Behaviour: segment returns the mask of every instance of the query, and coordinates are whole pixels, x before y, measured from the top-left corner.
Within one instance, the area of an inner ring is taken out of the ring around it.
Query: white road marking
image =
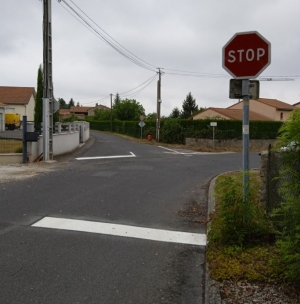
[[[136,157],[136,155],[134,153],[130,152],[130,155],[125,155],[109,156],[102,156],[90,157],[86,157],[76,158],[76,160],[85,160],[102,159],[108,159],[119,158],[123,158]]]
[[[36,227],[58,229],[76,231],[94,233],[118,236],[165,242],[188,244],[200,246],[206,246],[206,234],[199,234],[183,232],[140,227],[107,223],[61,218],[46,217],[31,226]]]
[[[234,152],[181,152],[171,149],[161,146],[157,146],[160,148],[168,150],[169,151],[163,153],[177,154],[186,156],[199,155],[204,155],[221,154],[227,154],[236,153]]]

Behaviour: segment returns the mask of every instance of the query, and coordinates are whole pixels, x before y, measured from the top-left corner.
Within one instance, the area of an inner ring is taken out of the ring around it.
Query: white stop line
[[[155,241],[187,244],[201,246],[206,246],[206,234],[199,234],[175,231],[157,229],[115,224],[110,223],[96,222],[82,220],[48,217],[46,217],[32,225],[32,227],[36,227],[57,229],[75,231],[93,233],[125,237],[142,239]]]

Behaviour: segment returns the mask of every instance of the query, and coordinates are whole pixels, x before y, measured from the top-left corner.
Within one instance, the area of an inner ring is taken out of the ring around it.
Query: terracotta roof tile
[[[295,106],[281,101],[276,99],[259,98],[259,99],[255,100],[257,101],[273,107],[274,107],[279,110],[294,110],[295,108]],[[242,103],[242,101],[240,101],[228,107],[228,109],[229,109],[235,105],[239,103]],[[250,99],[250,103],[251,105],[251,101]]]
[[[259,98],[258,101],[268,105],[274,107],[278,109],[282,109],[293,110],[296,108],[294,106],[289,104],[276,99],[271,99]]]
[[[16,104],[28,104],[32,95],[35,95],[35,88],[33,87],[16,87],[0,86],[0,102],[4,103],[5,105]]]
[[[93,107],[85,107],[81,106],[83,107],[79,106],[80,107],[76,106],[72,106],[70,109],[70,112],[75,113],[80,113],[87,112],[89,110],[95,108]]]
[[[218,113],[227,117],[234,120],[242,120],[243,118],[243,114],[242,109],[233,109],[215,108],[208,108]],[[263,121],[270,120],[269,118],[260,114],[250,111],[249,114],[249,120],[258,120]]]

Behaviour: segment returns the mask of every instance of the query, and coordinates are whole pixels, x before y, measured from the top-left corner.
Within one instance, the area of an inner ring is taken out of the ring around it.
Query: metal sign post
[[[142,138],[142,129],[145,125],[145,122],[144,121],[140,121],[139,124],[139,125],[141,128],[141,140]]]
[[[243,196],[244,202],[248,202],[249,200],[249,79],[243,79],[242,82],[243,107]]]
[[[210,122],[210,126],[213,127],[213,149],[215,149],[215,127],[217,126],[217,122]]]
[[[258,77],[271,63],[271,43],[256,31],[246,32],[236,33],[226,44],[222,49],[222,67],[231,75],[236,79],[242,79],[242,92],[240,92],[240,82],[232,80],[230,83],[230,98],[239,98],[240,93],[242,93],[243,101],[243,180],[243,198],[245,202],[249,202],[249,108],[250,82],[251,84],[251,92],[254,97],[259,97],[259,83],[253,81],[249,81],[249,79]]]

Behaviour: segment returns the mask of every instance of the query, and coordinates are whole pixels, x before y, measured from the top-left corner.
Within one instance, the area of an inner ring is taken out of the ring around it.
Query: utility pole
[[[43,0],[43,65],[43,157],[44,161],[46,161],[53,158],[53,117],[54,107],[53,90],[52,67],[52,37],[51,14],[51,0]]]
[[[156,141],[159,142],[160,140],[160,118],[161,102],[161,68],[158,68],[159,80],[157,82],[157,111],[156,128]]]
[[[110,131],[113,132],[112,125],[112,98],[113,94],[110,94]]]

